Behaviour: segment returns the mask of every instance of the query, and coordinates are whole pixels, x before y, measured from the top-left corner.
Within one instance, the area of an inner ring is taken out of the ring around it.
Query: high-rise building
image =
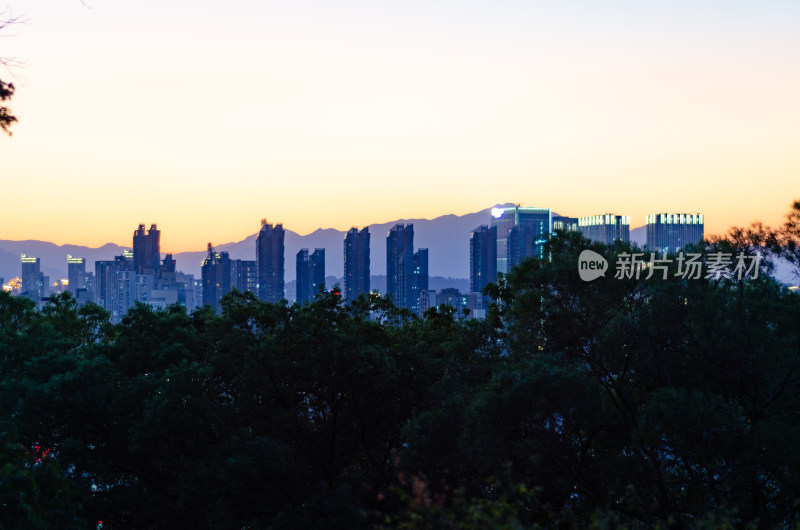
[[[482,225],[473,230],[470,235],[470,287],[471,291],[480,293],[487,283],[496,282],[497,272],[497,226],[492,226]]]
[[[31,299],[37,302],[49,296],[49,277],[43,275],[40,269],[40,258],[27,256],[23,253],[21,256],[21,288],[20,295]]]
[[[507,273],[516,263],[522,259],[533,256],[543,257],[543,246],[552,231],[552,211],[548,208],[540,208],[513,206],[507,207],[493,208],[491,212],[490,227],[495,227],[497,231],[497,272]],[[511,231],[517,226],[517,231]]]
[[[131,275],[135,275],[132,251],[125,250],[121,256],[116,256],[114,260],[95,261],[95,297],[96,303],[111,313],[111,322],[118,323],[135,300],[135,294],[130,294],[135,285],[135,281],[131,282]]]
[[[211,306],[218,313],[221,311],[220,300],[231,291],[231,261],[227,252],[217,253],[209,243],[208,248],[208,253],[202,265],[203,304]]]
[[[387,285],[386,293],[398,307],[410,308],[409,299],[410,284],[413,267],[413,224],[404,225],[398,224],[388,231],[386,241]]]
[[[257,287],[257,269],[255,260],[240,260],[231,260],[231,288],[235,288],[242,292],[249,291],[256,295]]]
[[[325,286],[325,248],[315,248],[315,251],[311,254],[312,272],[312,283],[311,287],[312,291],[312,300]]]
[[[160,232],[157,228],[156,224],[152,224],[149,231],[145,232],[145,224],[140,224],[134,233],[133,238],[133,251],[134,269],[137,274],[158,274],[160,267]]]
[[[702,242],[704,237],[704,216],[700,214],[675,214],[662,213],[646,215],[646,221],[647,241],[646,248],[661,252],[676,252],[687,245]]]
[[[507,266],[509,271],[520,263],[524,258],[535,257],[541,259],[545,258],[544,251],[544,245],[547,240],[549,232],[547,230],[545,223],[524,223],[512,227],[508,232],[507,237]]]
[[[164,258],[159,267],[157,275],[160,281],[159,286],[171,286],[175,284],[176,278],[176,261],[171,253],[167,253]]]
[[[354,226],[347,233],[344,240],[344,273],[345,299],[354,299],[363,294],[368,294],[370,290],[370,235],[367,226],[360,231]]]
[[[270,302],[278,302],[284,299],[284,230],[282,224],[273,225],[266,222],[266,219],[262,219],[261,228],[256,240],[256,264],[258,275],[257,295],[260,300]]]
[[[579,229],[579,219],[570,217],[563,216],[553,215],[552,220],[552,231],[573,232],[577,232]]]
[[[325,248],[318,248],[309,256],[309,249],[302,249],[297,253],[296,260],[296,300],[298,304],[304,304],[313,301],[316,296],[324,286],[325,278]]]
[[[413,256],[413,266],[411,283],[408,297],[409,309],[419,315],[423,314],[420,310],[420,292],[428,290],[429,284],[428,259],[428,248],[420,248]]]
[[[301,305],[313,300],[313,292],[311,287],[313,271],[313,266],[310,259],[308,248],[303,248],[296,254],[296,294],[295,298],[297,303]]]
[[[86,289],[86,282],[85,259],[72,256],[68,254],[67,256],[68,272],[68,290],[77,300],[77,295],[78,289]]]
[[[387,233],[387,294],[394,302],[399,307],[411,309],[414,313],[419,313],[420,306],[419,302],[420,292],[428,289],[428,249],[423,248],[413,253],[413,224],[397,224]]]
[[[617,241],[621,241],[626,243],[630,241],[630,216],[610,214],[597,215],[585,217],[580,217],[578,221],[579,226],[579,230],[584,237],[593,241],[605,244],[610,245]]]

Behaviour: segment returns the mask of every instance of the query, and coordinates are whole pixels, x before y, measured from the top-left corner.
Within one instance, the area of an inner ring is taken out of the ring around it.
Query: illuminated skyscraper
[[[86,289],[86,282],[85,259],[74,257],[68,254],[67,258],[68,270],[68,290],[77,300],[78,289]]]
[[[552,231],[577,232],[579,229],[579,219],[570,217],[563,216],[553,215],[552,220]]]
[[[284,299],[284,239],[285,235],[282,224],[273,225],[266,222],[266,219],[262,219],[261,228],[256,240],[256,265],[258,277],[257,295],[260,300],[270,302],[278,302]]]
[[[344,240],[344,269],[345,299],[354,299],[363,294],[368,294],[370,290],[370,235],[367,226],[360,231],[354,226],[347,233]]]
[[[49,296],[49,277],[43,275],[40,270],[40,258],[27,256],[24,254],[21,255],[21,290],[20,294],[37,302]]]
[[[621,215],[609,214],[604,214],[578,218],[579,230],[583,236],[590,240],[609,245],[617,241],[630,242],[630,217]]]
[[[510,207],[492,208],[490,226],[497,228],[497,272],[507,273],[517,263],[522,259],[533,256],[543,257],[543,246],[552,231],[552,211],[548,208],[538,208],[514,206]]]
[[[647,249],[663,252],[676,252],[687,245],[702,242],[704,237],[704,216],[700,214],[673,214],[662,213],[646,215]]]

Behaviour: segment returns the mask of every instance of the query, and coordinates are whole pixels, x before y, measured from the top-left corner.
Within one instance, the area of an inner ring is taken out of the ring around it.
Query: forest
[[[580,252],[589,248],[613,261],[632,250],[628,245],[601,246],[574,234],[559,233],[547,243],[547,260],[530,259],[485,289],[494,301],[485,320],[470,319],[445,307],[419,318],[376,295],[345,302],[335,288],[303,306],[260,302],[250,293],[234,292],[224,299],[221,315],[207,308],[188,314],[179,306],[157,311],[139,304],[116,326],[97,305],[78,306],[68,294],[55,297],[40,311],[27,299],[0,294],[0,528],[222,528],[378,528],[770,528],[800,526],[800,346],[800,295],[771,279],[766,258],[757,276],[687,279],[678,275],[581,281],[577,265]],[[774,230],[757,224],[698,245],[695,252],[761,253],[799,263],[800,203],[796,201],[782,226]]]

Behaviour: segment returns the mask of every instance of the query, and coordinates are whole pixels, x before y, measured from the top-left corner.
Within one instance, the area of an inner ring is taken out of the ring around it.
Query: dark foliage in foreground
[[[222,315],[136,307],[115,327],[98,307],[77,308],[69,296],[58,297],[41,313],[25,300],[0,294],[0,528],[23,528],[121,528],[512,528],[794,526],[800,521],[800,455],[795,446],[800,434],[800,297],[764,277],[745,282],[671,279],[581,281],[576,273],[578,252],[591,247],[611,258],[625,248],[605,249],[574,236],[560,236],[551,242],[551,261],[528,261],[500,281],[493,293],[499,301],[485,321],[466,321],[451,312],[430,312],[421,320],[375,297],[344,304],[336,294],[325,294],[306,307],[261,303],[246,293],[227,296]]]

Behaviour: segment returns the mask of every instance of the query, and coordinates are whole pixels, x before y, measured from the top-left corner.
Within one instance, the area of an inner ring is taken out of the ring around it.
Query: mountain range
[[[475,228],[489,223],[491,207],[480,211],[459,216],[450,214],[431,219],[399,219],[394,221],[369,225],[371,254],[370,268],[373,275],[385,274],[386,268],[385,238],[389,229],[397,223],[412,223],[414,227],[414,248],[429,248],[429,275],[458,279],[469,278],[469,234]],[[49,242],[32,240],[20,241],[0,240],[0,277],[6,281],[21,274],[20,254],[41,258],[41,271],[50,277],[51,281],[67,277],[67,254],[86,259],[86,271],[94,271],[94,262],[98,260],[109,260],[130,248],[110,243],[94,248],[71,244],[60,246]],[[346,231],[327,228],[317,230],[304,236],[285,228],[285,282],[292,282],[295,278],[295,257],[300,248],[326,248],[326,275],[342,278],[343,274],[343,244]],[[257,232],[241,241],[215,245],[217,251],[227,251],[232,259],[255,259],[255,241]],[[202,261],[207,254],[207,250],[201,250],[173,254],[178,270],[200,277]]]
[[[385,236],[388,230],[397,223],[414,223],[414,248],[429,248],[429,275],[441,277],[443,284],[455,286],[463,285],[463,280],[469,277],[469,234],[475,228],[489,223],[491,207],[480,211],[459,216],[450,214],[431,219],[399,219],[394,221],[369,225],[371,253],[371,272],[376,278],[386,272]],[[18,241],[0,240],[0,277],[7,281],[21,274],[20,254],[41,258],[41,271],[53,281],[67,277],[67,254],[87,259],[86,270],[93,273],[95,260],[109,260],[130,248],[110,243],[97,248],[72,244],[60,245],[44,241],[32,240]],[[288,293],[293,292],[288,283],[295,280],[295,255],[302,248],[326,248],[326,275],[341,279],[343,275],[343,243],[346,232],[333,229],[318,229],[304,236],[285,229],[285,278]],[[227,251],[232,259],[255,259],[256,233],[240,241],[216,245],[216,251]],[[178,270],[200,277],[202,262],[208,251],[202,250],[174,254]],[[792,267],[778,262],[774,276],[785,283],[796,283]],[[630,241],[642,247],[646,241],[646,226],[630,229]]]

